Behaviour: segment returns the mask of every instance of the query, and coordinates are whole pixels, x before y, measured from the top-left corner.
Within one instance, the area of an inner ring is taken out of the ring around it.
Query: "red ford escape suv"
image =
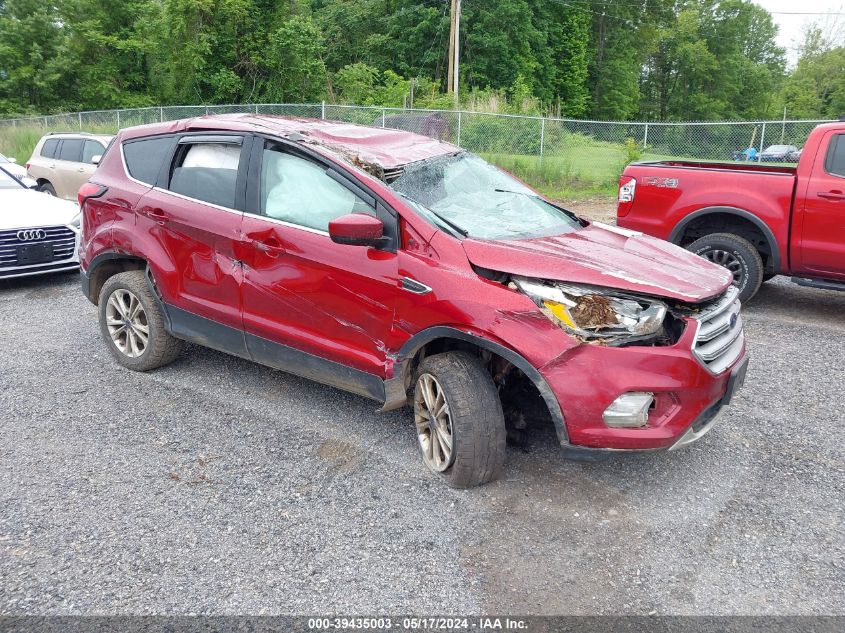
[[[562,446],[575,457],[606,449],[674,449],[702,437],[742,383],[747,362],[737,294],[728,271],[662,240],[581,219],[548,201],[512,177],[458,147],[409,132],[324,121],[229,114],[126,129],[120,132],[78,197],[82,208],[82,287],[88,298],[99,306],[100,331],[112,355],[125,367],[143,372],[173,361],[188,340],[378,400],[385,411],[411,404],[424,463],[453,486],[468,487],[495,479],[504,467],[507,424],[524,429],[523,409],[534,400],[547,408]]]

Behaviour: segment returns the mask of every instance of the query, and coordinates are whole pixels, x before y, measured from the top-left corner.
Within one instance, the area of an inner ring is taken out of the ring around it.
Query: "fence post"
[[[117,126],[118,131],[120,128],[120,110],[117,110],[116,112]]]
[[[461,135],[462,119],[462,115],[461,111],[458,111],[456,142],[459,147],[461,146]]]
[[[82,130],[82,114],[83,113],[79,112],[78,113],[79,129]]]
[[[762,163],[762,153],[764,149],[764,141],[766,128],[766,124],[765,120],[762,124],[760,143],[760,152],[758,155],[758,163]]]
[[[545,119],[543,116],[541,119],[540,139],[539,154],[540,162],[542,165],[542,161],[544,153],[544,146],[545,124]]]
[[[160,122],[164,122],[163,107],[160,107]]]
[[[326,103],[324,99],[321,103],[321,119],[325,120],[326,116]]]
[[[382,110],[382,128],[385,128],[386,119],[385,112],[386,112],[384,108]]]
[[[644,129],[643,150],[645,150],[647,146],[648,142],[648,132],[649,128],[648,123],[645,123]]]

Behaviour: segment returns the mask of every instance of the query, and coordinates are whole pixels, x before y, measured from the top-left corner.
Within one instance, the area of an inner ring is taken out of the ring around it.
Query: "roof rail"
[[[55,135],[68,134],[72,134],[82,136],[111,136],[108,134],[99,134],[95,133],[78,131],[69,130],[67,131],[51,131],[47,133],[48,136]]]

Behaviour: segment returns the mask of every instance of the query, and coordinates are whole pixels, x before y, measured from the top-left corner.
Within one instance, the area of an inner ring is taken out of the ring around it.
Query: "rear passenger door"
[[[73,199],[75,200],[80,187],[87,182],[94,173],[98,166],[92,161],[94,157],[101,157],[106,148],[97,140],[88,140],[84,140],[82,148],[82,154],[79,162],[72,170],[68,170],[68,176],[73,194]]]
[[[806,184],[806,190],[803,202],[797,201],[801,215],[796,220],[800,221],[799,230],[793,232],[793,240],[799,241],[794,266],[795,272],[834,279],[845,279],[845,134],[840,131],[830,131],[824,137],[812,167],[811,175]]]
[[[174,334],[232,353],[246,356],[242,327],[241,302],[242,269],[236,252],[241,229],[247,162],[251,137],[243,134],[215,133],[210,134],[188,134],[175,137],[169,160],[157,177],[157,185],[137,203],[137,233],[150,242],[150,264],[160,293],[167,306]]]
[[[80,163],[85,139],[71,139],[65,138],[60,146],[52,183],[58,197],[75,202],[79,188],[84,180],[80,183]]]

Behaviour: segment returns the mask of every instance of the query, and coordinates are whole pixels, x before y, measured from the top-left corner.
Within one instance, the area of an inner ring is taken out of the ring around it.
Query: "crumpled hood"
[[[0,189],[0,230],[34,227],[62,225],[68,224],[79,212],[78,205],[72,202],[60,199],[41,192],[21,188],[19,189]]]
[[[695,303],[719,295],[731,284],[732,277],[729,271],[668,242],[636,232],[600,223],[592,223],[581,230],[556,236],[516,240],[478,240],[467,238],[462,243],[469,261],[479,267],[530,277],[608,287]]]

